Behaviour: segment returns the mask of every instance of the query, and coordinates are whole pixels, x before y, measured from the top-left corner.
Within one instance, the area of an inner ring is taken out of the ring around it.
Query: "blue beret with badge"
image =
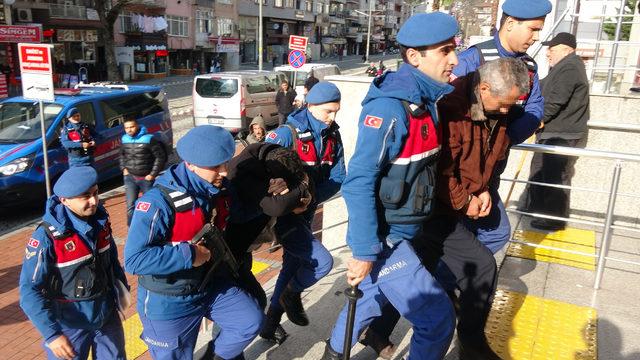
[[[506,0],[502,6],[503,12],[515,18],[522,19],[534,19],[544,17],[552,11],[552,3],[548,0]]]
[[[459,29],[456,19],[450,15],[440,12],[434,12],[430,13],[422,13],[414,15],[407,19],[400,29],[396,38],[398,43],[406,47],[414,48],[419,47],[423,47],[437,44],[452,38],[458,33]]]
[[[332,83],[326,81],[322,81],[314,85],[308,93],[305,100],[309,104],[322,104],[332,102],[339,102],[341,99],[341,94],[337,86]]]
[[[76,167],[72,167],[65,171],[59,178],[55,184],[53,190],[54,194],[59,197],[70,198],[76,197],[85,194],[92,186],[97,185],[98,175],[95,169],[90,166],[78,166]]]
[[[234,154],[235,148],[235,143],[231,134],[226,130],[220,127],[211,125],[201,125],[190,130],[177,142],[176,149],[179,156],[182,160],[194,165],[204,167],[211,167],[220,165],[230,160]]]
[[[73,116],[74,115],[79,113],[78,109],[76,107],[72,107],[74,108],[69,109],[67,113],[67,118],[69,118]]]

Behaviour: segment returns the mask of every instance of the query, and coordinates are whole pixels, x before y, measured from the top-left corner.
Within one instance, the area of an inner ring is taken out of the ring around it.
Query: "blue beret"
[[[341,99],[341,94],[337,86],[332,83],[325,81],[321,81],[314,85],[308,93],[305,100],[309,104],[322,104],[332,102],[339,102]]]
[[[521,19],[533,19],[543,17],[550,13],[552,9],[552,3],[548,0],[507,0],[503,3],[502,8],[503,12],[513,17]]]
[[[53,190],[55,195],[59,197],[71,198],[84,194],[93,186],[97,183],[98,175],[95,169],[90,166],[78,166],[76,167],[72,167],[65,171],[59,178],[55,184]]]
[[[67,118],[69,118],[76,114],[80,113],[79,112],[77,108],[73,107],[74,108],[69,109],[67,113]]]
[[[458,24],[454,17],[441,12],[434,12],[430,13],[422,13],[414,15],[407,19],[400,29],[396,37],[398,43],[406,47],[422,47],[437,44],[452,38],[458,33],[459,29]]]
[[[207,167],[220,165],[230,160],[235,152],[235,143],[231,134],[226,130],[220,127],[211,125],[203,125],[190,129],[177,143],[176,149],[180,159],[197,166]]]

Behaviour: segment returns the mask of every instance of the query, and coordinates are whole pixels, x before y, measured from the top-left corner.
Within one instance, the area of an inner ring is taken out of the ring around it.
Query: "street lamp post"
[[[369,63],[370,46],[371,30],[372,14],[373,4],[374,0],[369,0],[369,7],[368,28],[367,38],[366,53],[366,57],[365,63]]]
[[[258,41],[258,68],[261,72],[263,69],[263,18],[262,14],[263,8],[263,0],[258,0],[259,6],[259,22],[258,27],[259,25],[258,36],[259,40]]]

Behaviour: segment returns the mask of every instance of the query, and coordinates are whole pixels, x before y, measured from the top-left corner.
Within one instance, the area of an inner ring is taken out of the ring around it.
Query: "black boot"
[[[325,350],[323,356],[321,360],[341,360],[343,357],[343,355],[339,353],[332,349],[330,344],[328,340],[326,343]]]
[[[460,360],[502,360],[501,357],[494,352],[489,345],[485,336],[479,336],[479,340],[464,341],[461,339],[459,340],[460,350]]]
[[[284,312],[281,310],[276,310],[270,307],[266,315],[265,321],[263,325],[259,335],[263,338],[267,340],[276,342],[279,345],[283,343],[289,335],[285,331],[280,324],[281,318]]]
[[[359,339],[360,343],[366,346],[370,346],[378,355],[381,358],[387,360],[391,359],[396,349],[395,345],[387,338],[382,337],[370,328],[369,328],[363,332]]]
[[[301,299],[301,292],[295,292],[291,290],[290,286],[287,287],[280,296],[279,301],[280,304],[284,309],[290,321],[295,324],[301,326],[306,326],[309,324],[309,320],[303,306]]]

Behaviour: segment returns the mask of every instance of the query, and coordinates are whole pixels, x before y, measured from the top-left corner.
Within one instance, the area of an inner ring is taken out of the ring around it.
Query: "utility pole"
[[[258,41],[258,68],[261,72],[263,69],[263,17],[262,13],[263,9],[263,0],[258,0],[259,6],[259,25],[258,23],[259,28],[258,35],[259,40]]]
[[[375,0],[369,0],[369,7],[368,28],[368,32],[366,50],[366,59],[365,63],[369,62],[370,45],[371,31],[371,24],[373,13],[372,15],[373,8],[373,4]]]

